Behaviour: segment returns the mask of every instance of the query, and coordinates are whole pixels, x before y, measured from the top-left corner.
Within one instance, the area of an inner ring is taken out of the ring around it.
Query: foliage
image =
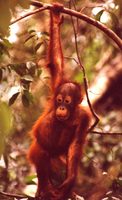
[[[7,1],[1,0],[0,3],[0,31],[3,36],[8,35],[9,33],[9,26],[11,19],[12,15],[11,17],[11,11],[13,12],[16,6],[18,6],[18,5],[23,7],[24,8],[28,9],[29,7],[29,0],[5,0]]]
[[[10,131],[11,127],[11,115],[8,107],[5,103],[1,102],[0,103],[0,159],[1,157],[4,152],[4,141]]]
[[[22,193],[27,183],[33,184],[33,179],[36,176],[28,176],[34,173],[32,168],[28,165],[26,156],[29,145],[29,141],[27,133],[30,129],[44,107],[44,103],[47,99],[47,88],[49,81],[49,76],[44,66],[46,62],[45,57],[47,50],[49,36],[48,31],[48,22],[49,16],[47,11],[40,12],[39,14],[33,15],[29,18],[16,23],[20,27],[16,34],[17,40],[12,43],[8,36],[11,34],[9,25],[12,17],[18,18],[20,10],[29,12],[29,0],[6,0],[8,1],[1,0],[0,4],[0,83],[1,97],[0,104],[0,154],[1,158],[0,167],[0,179],[1,189],[9,193]],[[104,110],[106,102],[108,107],[112,101],[109,95],[108,100],[104,99],[104,102],[99,110],[100,121],[95,130],[104,134],[99,134],[89,133],[85,149],[85,154],[80,164],[81,165],[76,187],[75,186],[74,191],[88,200],[99,200],[122,199],[122,136],[122,122],[121,105],[118,110],[111,106],[111,111]],[[85,69],[86,75],[91,88],[92,85],[99,89],[97,92],[92,91],[94,99],[98,97],[104,87],[109,88],[109,84],[102,82],[108,78],[108,74],[102,73],[103,78],[101,83],[102,89],[95,81],[101,71],[109,64],[111,74],[113,69],[119,62],[121,66],[121,53],[115,43],[96,27],[90,25],[84,21],[73,18],[77,33],[78,47],[80,58]],[[122,39],[122,5],[121,0],[105,1],[96,2],[91,0],[84,1],[80,0],[75,2],[77,10],[103,23],[110,28]],[[75,41],[70,16],[64,14],[64,22],[61,26],[61,34],[63,50],[65,58],[65,69],[69,78],[83,83],[83,75],[77,64],[77,54],[75,48]],[[69,7],[68,1],[61,1],[65,7]],[[103,133],[120,133],[119,135],[105,134]],[[60,173],[64,179],[64,171],[59,170]],[[55,176],[56,181],[60,178]],[[72,2],[72,10],[74,6]]]

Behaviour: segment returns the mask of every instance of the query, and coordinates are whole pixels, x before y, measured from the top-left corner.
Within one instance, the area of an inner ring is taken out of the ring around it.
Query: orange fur
[[[83,154],[83,146],[85,142],[86,137],[91,118],[91,115],[89,111],[80,105],[83,99],[82,88],[80,84],[75,82],[71,82],[65,78],[65,74],[63,69],[64,67],[63,55],[61,46],[60,33],[60,26],[61,22],[60,16],[60,12],[63,7],[59,3],[55,3],[53,9],[50,13],[51,22],[50,23],[50,38],[48,51],[47,56],[47,68],[50,70],[51,78],[52,98],[47,109],[42,115],[36,122],[31,132],[32,137],[34,138],[29,150],[28,154],[28,158],[30,162],[34,164],[37,172],[38,182],[37,192],[36,195],[37,197],[41,196],[49,200],[59,200],[63,199],[68,198],[72,188],[74,186],[77,174],[79,162]],[[50,173],[51,165],[51,160],[59,158],[63,154],[66,156],[67,166],[66,180],[61,184],[59,188],[55,188],[51,181]]]

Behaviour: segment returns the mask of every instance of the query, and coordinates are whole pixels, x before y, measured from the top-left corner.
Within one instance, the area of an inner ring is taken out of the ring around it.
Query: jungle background
[[[23,194],[34,195],[36,187],[35,172],[33,166],[29,164],[26,157],[31,141],[28,134],[37,118],[40,116],[46,106],[45,102],[48,100],[49,81],[49,75],[45,67],[46,59],[46,55],[49,38],[49,11],[45,10],[36,14],[30,16],[10,25],[10,23],[26,13],[34,11],[37,7],[30,5],[29,0],[1,0],[0,3],[0,191],[12,194]],[[89,96],[92,106],[99,117],[100,121],[92,132],[88,132],[87,140],[84,149],[84,156],[80,163],[77,183],[73,191],[86,200],[122,200],[122,57],[121,50],[114,41],[99,29],[82,20],[78,20],[73,17],[74,24],[77,31],[78,50],[82,64],[85,70],[88,81],[88,88]],[[122,0],[80,0],[74,1],[64,0],[60,2],[68,9],[71,2],[71,9],[76,10],[104,24],[113,31],[122,39]],[[65,64],[65,70],[69,79],[83,83],[83,73],[77,63],[77,54],[75,46],[75,38],[71,20],[71,16],[64,14],[64,21],[61,27],[61,35]],[[0,194],[0,199],[15,199],[12,197],[8,197],[4,195]],[[51,0],[40,2],[47,3],[52,3]]]

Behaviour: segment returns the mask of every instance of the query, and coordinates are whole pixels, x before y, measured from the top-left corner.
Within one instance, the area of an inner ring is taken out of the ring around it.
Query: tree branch
[[[41,197],[37,198],[39,197],[35,198],[37,197],[31,197],[27,195],[22,195],[12,194],[0,191],[0,195],[1,195],[12,198],[20,199],[23,200],[21,199],[35,200],[39,200],[40,198]]]
[[[88,93],[88,82],[86,76],[85,70],[81,62],[81,60],[79,54],[78,45],[77,38],[77,34],[74,24],[72,14],[71,16],[71,20],[74,32],[75,40],[75,44],[77,56],[79,64],[80,67],[83,73],[84,81],[85,91],[88,104],[92,114],[93,114],[93,115],[95,119],[95,121],[88,131],[88,132],[94,129],[94,127],[98,124],[99,120],[99,118],[95,112],[94,111],[91,104]],[[71,6],[71,0],[69,3],[69,9]],[[77,28],[78,26],[78,19],[77,21]]]
[[[15,20],[14,20],[9,24],[11,25],[27,17],[42,11],[48,9],[48,5],[43,7],[28,13],[27,13],[24,15]]]
[[[67,8],[63,8],[61,11],[61,12],[75,17],[85,21],[94,26],[100,29],[101,30],[107,35],[118,45],[121,50],[122,50],[122,40],[110,29],[103,24],[98,21],[95,20],[89,17],[84,14],[81,13]],[[34,11],[28,13],[22,16],[16,20],[13,21],[9,24],[11,25],[17,22],[18,21],[23,19],[31,15],[35,14],[39,12],[47,9],[49,10],[53,10],[53,5],[49,4],[46,4],[44,3],[31,0],[30,0],[30,4],[34,6],[40,7],[40,8]]]
[[[94,26],[100,29],[101,30],[107,35],[118,45],[121,50],[122,50],[122,40],[110,29],[103,24],[98,21],[95,20],[89,17],[84,14],[81,13],[67,8],[63,8],[61,11],[61,12],[75,17],[85,21]],[[41,11],[47,9],[51,10],[52,8],[53,10],[53,5],[49,4],[45,4],[41,2],[33,1],[35,0],[30,0],[30,4],[35,6],[42,7],[44,8],[41,10],[38,9],[36,12],[36,13]],[[35,13],[31,13],[34,14],[35,14]]]
[[[103,31],[106,35],[107,35],[118,45],[121,50],[122,50],[122,40],[110,29],[103,24],[98,21],[95,20],[87,16],[76,11],[71,10],[64,8],[61,12],[68,14],[83,20],[96,27]]]
[[[8,196],[9,197],[13,197],[19,199],[25,198],[25,196],[13,194],[11,194],[3,192],[0,191],[0,195]]]
[[[105,132],[92,131],[88,131],[88,133],[98,134],[105,135],[111,135],[111,136],[115,135],[113,136],[118,135],[122,135],[122,132],[118,132],[114,133],[116,132],[112,133],[111,132],[107,132],[103,133]]]

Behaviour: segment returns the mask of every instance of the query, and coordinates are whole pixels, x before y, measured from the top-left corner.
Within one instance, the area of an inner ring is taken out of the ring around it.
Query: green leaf
[[[34,99],[32,94],[27,90],[24,90],[24,94],[27,98],[29,101],[29,102],[34,103]]]
[[[35,47],[35,51],[37,51],[43,43],[44,42],[42,42],[38,43]]]
[[[29,33],[30,34],[37,31],[33,30],[30,30]]]
[[[3,49],[3,53],[5,53],[10,59],[10,55],[8,51],[5,47],[4,45]]]
[[[47,32],[45,31],[41,33],[45,35],[47,36],[49,36],[51,35]]]
[[[44,79],[50,79],[50,77],[49,76],[45,76]]]
[[[42,70],[38,70],[37,74],[38,78],[42,73]]]
[[[35,55],[30,58],[34,59],[37,59],[38,57],[39,56]]]
[[[30,104],[28,99],[24,93],[22,96],[22,102],[24,106],[24,107],[29,108]]]
[[[9,100],[9,106],[11,106],[15,101],[20,93],[18,92],[14,94]]]
[[[4,61],[4,56],[0,54],[0,59],[3,63]]]
[[[26,185],[27,184],[33,181],[34,178],[37,178],[37,175],[32,175],[28,176],[25,180]]]
[[[3,39],[3,40],[6,46],[11,47],[11,48],[14,47],[13,44],[10,43],[9,40],[8,40],[4,38]]]
[[[18,75],[23,76],[26,72],[26,64],[25,63],[23,64],[8,64],[8,68],[9,67],[17,73]]]
[[[29,36],[27,39],[26,39],[24,43],[25,43],[30,39],[36,36],[34,35]]]
[[[21,77],[21,78],[22,83],[26,83],[24,84],[29,83],[33,82],[33,80],[32,76],[28,75],[25,75]]]
[[[103,9],[97,13],[95,17],[96,20],[99,21],[100,21],[100,19],[104,11],[104,9]]]

